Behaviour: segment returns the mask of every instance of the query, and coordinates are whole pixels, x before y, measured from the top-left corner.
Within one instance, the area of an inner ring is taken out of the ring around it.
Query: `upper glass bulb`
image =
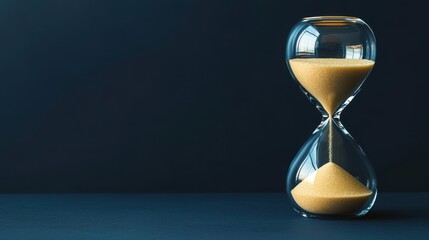
[[[371,70],[375,60],[376,52],[375,37],[371,29],[365,22],[358,18],[345,16],[320,16],[305,18],[294,26],[289,36],[286,51],[286,58],[289,69],[294,78],[298,81],[303,88],[303,90],[312,101],[315,101],[319,109],[324,113],[333,117],[335,113],[342,109],[342,104],[348,104],[357,92],[363,82]],[[349,71],[343,71],[341,70],[348,67]],[[315,81],[316,77],[319,81]]]

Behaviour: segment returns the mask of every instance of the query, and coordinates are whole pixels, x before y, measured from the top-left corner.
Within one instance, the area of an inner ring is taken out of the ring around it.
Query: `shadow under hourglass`
[[[401,211],[395,210],[391,209],[393,210],[375,210],[371,211],[361,218],[361,220],[367,220],[374,221],[381,220],[379,221],[393,220],[397,221],[399,220],[403,220],[419,218],[423,217],[417,214],[411,213],[406,213]]]
[[[429,199],[429,193],[382,193],[380,195],[379,204],[371,211],[361,218],[362,220],[377,221],[403,221],[407,223],[414,222],[429,222],[429,204],[427,204]]]

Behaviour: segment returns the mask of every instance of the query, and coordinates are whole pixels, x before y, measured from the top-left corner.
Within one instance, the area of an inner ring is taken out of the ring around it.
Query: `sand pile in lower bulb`
[[[366,187],[354,177],[338,165],[332,162],[328,162],[307,177],[292,190],[291,193],[295,201],[300,207],[309,212],[317,214],[334,215],[341,215],[354,213],[364,207],[368,200],[372,194],[372,191]]]

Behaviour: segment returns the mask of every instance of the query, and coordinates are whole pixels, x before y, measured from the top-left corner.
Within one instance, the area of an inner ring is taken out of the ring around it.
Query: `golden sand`
[[[372,191],[366,187],[354,177],[338,165],[332,162],[328,162],[307,177],[292,190],[291,193],[296,203],[303,209],[309,212],[317,214],[336,215],[352,214],[364,207],[372,194]]]
[[[346,59],[324,58],[314,58],[310,59],[293,59],[289,60],[290,66],[296,78],[306,90],[310,93],[319,101],[331,117],[335,111],[357,88],[367,76],[373,67],[374,61],[362,59]]]

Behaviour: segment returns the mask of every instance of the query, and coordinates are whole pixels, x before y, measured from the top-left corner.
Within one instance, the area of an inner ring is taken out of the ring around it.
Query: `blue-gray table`
[[[4,194],[0,195],[0,240],[15,239],[19,240],[32,239],[145,239],[232,239],[236,240],[265,239],[269,240],[306,239],[415,239],[429,239],[429,193],[383,193],[379,195],[375,207],[366,217],[355,220],[324,220],[303,218],[292,210],[287,198],[286,194],[275,193],[271,194],[263,193],[259,194]]]

